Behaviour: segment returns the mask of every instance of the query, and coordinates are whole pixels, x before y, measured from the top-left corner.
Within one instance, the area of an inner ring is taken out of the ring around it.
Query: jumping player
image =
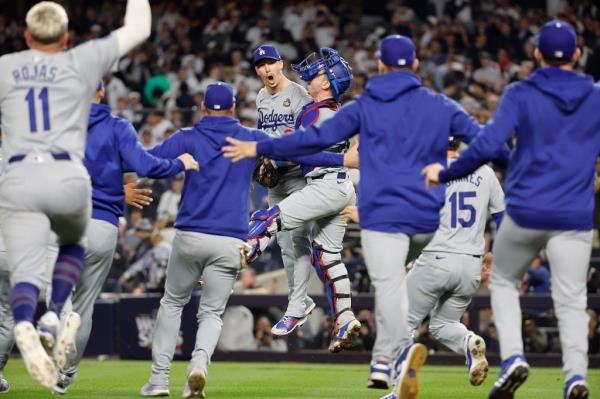
[[[468,174],[480,165],[514,133],[517,140],[505,183],[507,212],[494,243],[494,262],[490,283],[493,312],[499,335],[502,362],[500,374],[489,395],[489,399],[510,399],[529,375],[529,366],[524,356],[521,326],[522,317],[517,286],[532,260],[545,245],[552,273],[552,296],[559,328],[565,378],[564,399],[588,399],[589,391],[586,381],[588,362],[586,283],[591,251],[594,201],[594,166],[600,150],[600,113],[600,90],[591,77],[577,73],[573,69],[581,54],[576,44],[577,38],[574,28],[568,22],[553,20],[543,25],[539,32],[535,57],[541,67],[522,82],[515,83],[505,89],[495,115],[460,158],[446,170],[439,163],[423,169],[427,183],[448,182]]]
[[[249,242],[253,247],[248,256],[259,254],[268,244],[272,236],[278,232],[292,230],[314,221],[316,229],[312,249],[311,262],[321,280],[326,284],[331,314],[335,323],[333,338],[328,350],[335,353],[351,345],[353,336],[358,335],[361,326],[351,309],[351,289],[347,271],[341,259],[346,223],[340,213],[345,207],[355,203],[355,195],[354,188],[348,177],[347,169],[343,167],[316,167],[303,166],[303,173],[307,182],[306,186],[288,196],[282,201],[268,209],[255,212],[251,217],[249,237]],[[320,124],[325,120],[333,116],[340,106],[339,97],[349,88],[352,78],[351,67],[334,49],[322,48],[319,55],[312,53],[299,64],[291,66],[308,85],[308,91],[314,101],[304,106],[296,121],[296,129]],[[306,318],[285,315],[283,323],[290,332],[297,327],[303,324]],[[344,153],[349,148],[347,140],[328,148],[328,151]]]
[[[257,94],[256,105],[259,117],[257,127],[273,137],[277,137],[294,131],[297,118],[303,107],[313,101],[304,88],[300,85],[288,79],[283,73],[284,63],[277,49],[269,45],[260,45],[253,53],[252,62],[256,73],[265,86]],[[273,335],[282,336],[291,333],[298,324],[292,321],[299,319],[302,324],[315,307],[313,300],[307,294],[307,286],[311,268],[311,224],[305,224],[292,231],[281,231],[276,234],[277,242],[281,249],[282,258],[288,281],[288,305],[283,318],[272,327]],[[301,189],[307,184],[303,177],[301,167],[284,161],[279,163],[281,170],[287,170],[276,186],[268,190],[268,200],[270,207],[279,203],[292,193]]]
[[[421,87],[421,80],[415,72],[418,66],[414,45],[410,39],[399,35],[391,35],[382,40],[379,53],[379,75],[368,80],[366,93],[340,109],[333,117],[316,126],[283,137],[256,143],[246,143],[230,138],[223,152],[235,161],[258,154],[283,158],[296,155],[309,154],[348,139],[358,132],[360,136],[360,158],[359,209],[362,231],[362,243],[369,274],[375,287],[378,338],[373,352],[374,360],[393,361],[402,352],[401,361],[404,365],[399,380],[398,396],[404,399],[417,397],[418,389],[417,373],[426,359],[427,351],[423,345],[411,343],[408,327],[408,311],[404,264],[407,256],[411,234],[433,233],[439,225],[439,211],[443,203],[444,190],[427,191],[422,183],[421,170],[432,158],[445,163],[448,139],[450,134],[467,141],[479,132],[480,126],[458,105],[446,97]]]
[[[118,59],[150,35],[151,12],[148,0],[128,0],[124,26],[105,38],[90,41],[64,52],[68,39],[68,17],[63,7],[56,3],[47,1],[36,4],[27,13],[25,39],[30,49],[0,57],[0,110],[2,117],[4,177],[0,185],[0,225],[6,247],[11,284],[11,305],[15,323],[15,338],[29,374],[43,386],[51,387],[56,381],[56,367],[42,347],[33,320],[44,269],[49,232],[54,231],[58,235],[59,252],[52,279],[51,311],[60,314],[64,304],[78,280],[83,267],[84,249],[81,243],[90,214],[91,194],[89,176],[82,163],[85,147],[89,101],[102,77]],[[62,368],[69,367],[75,356],[74,339],[80,324],[79,315],[70,311],[64,318],[53,354],[56,364]]]
[[[172,176],[184,170],[197,170],[198,165],[189,154],[183,154],[174,160],[157,158],[144,150],[131,123],[124,119],[111,115],[109,106],[99,103],[106,93],[102,81],[93,99],[89,118],[88,133],[84,163],[91,177],[92,189],[92,216],[85,234],[86,239],[85,260],[84,267],[80,281],[76,284],[72,299],[73,311],[80,315],[82,324],[76,336],[77,355],[71,368],[59,370],[58,380],[52,391],[57,394],[64,394],[73,380],[88,341],[92,326],[93,307],[111,267],[118,237],[118,218],[123,215],[125,194],[121,181],[124,172],[136,172],[140,177],[163,178]],[[38,324],[46,330],[58,328],[58,319],[42,318]]]

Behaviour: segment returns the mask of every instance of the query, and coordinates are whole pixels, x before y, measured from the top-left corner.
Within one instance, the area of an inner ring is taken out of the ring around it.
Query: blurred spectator
[[[152,247],[147,251],[125,271],[119,280],[120,284],[125,287],[127,291],[139,294],[149,292],[162,292],[164,289],[164,284],[166,276],[166,270],[168,261],[172,248],[171,244],[164,240],[161,234],[159,233],[152,236],[151,243]]]
[[[257,284],[256,271],[251,267],[246,267],[240,271],[239,276],[240,283],[240,288],[234,290],[234,292],[245,294],[268,294],[270,293],[268,289]]]
[[[153,246],[151,238],[152,234],[154,228],[149,220],[145,218],[141,218],[136,224],[134,228],[135,234],[137,240],[131,240],[136,243],[134,247],[130,247],[130,251],[128,259],[131,264],[137,261]]]
[[[536,257],[532,262],[527,272],[526,278],[527,286],[527,291],[530,293],[550,293],[551,281],[550,272],[547,266],[542,263],[542,259],[540,257]]]
[[[548,336],[546,332],[537,327],[534,318],[530,315],[524,315],[523,320],[523,332],[524,348],[525,352],[543,353],[547,351],[549,347],[549,343]]]
[[[355,339],[353,349],[370,351],[373,347],[375,341],[376,335],[376,330],[374,318],[372,310],[367,309],[362,309],[357,313],[356,318],[360,321],[361,325],[361,329],[359,333],[359,336]]]
[[[157,211],[157,216],[156,227],[160,229],[169,225],[173,225],[178,212],[184,181],[184,176],[180,174],[171,179],[170,189],[161,195]]]
[[[592,309],[588,309],[587,311],[589,318],[588,342],[589,346],[589,350],[588,350],[590,354],[596,354],[600,353],[600,330],[598,326],[599,322],[598,321],[598,316],[596,312]]]
[[[272,321],[266,316],[261,316],[256,320],[255,329],[255,338],[257,346],[256,350],[263,351],[287,352],[287,345],[285,340],[279,339],[275,340],[271,332]]]

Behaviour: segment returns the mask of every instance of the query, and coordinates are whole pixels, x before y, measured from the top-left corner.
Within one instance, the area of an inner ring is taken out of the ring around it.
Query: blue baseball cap
[[[379,49],[374,55],[386,65],[392,67],[410,66],[416,58],[416,49],[411,39],[405,36],[399,35],[388,35],[381,41]]]
[[[278,61],[282,59],[280,54],[276,47],[269,45],[261,45],[254,50],[252,57],[252,65],[254,66],[259,61],[263,59],[270,59]]]
[[[540,29],[537,38],[537,47],[545,59],[552,60],[567,60],[571,58],[577,47],[577,36],[575,30],[572,25],[567,22],[559,20],[553,20],[544,24]]]
[[[205,92],[204,101],[206,108],[213,110],[226,110],[230,109],[233,105],[235,100],[232,87],[228,84],[223,82],[217,82],[208,85]]]

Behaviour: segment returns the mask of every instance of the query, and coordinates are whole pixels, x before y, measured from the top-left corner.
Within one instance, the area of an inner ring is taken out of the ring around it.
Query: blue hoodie
[[[263,131],[244,127],[234,118],[227,116],[205,116],[191,128],[181,129],[163,143],[149,151],[154,155],[167,158],[176,157],[184,153],[189,153],[199,162],[201,172],[187,171],[179,209],[174,227],[181,230],[238,238],[245,241],[247,239],[249,216],[249,192],[255,160],[247,159],[235,164],[223,157],[221,147],[227,144],[225,137],[230,136],[240,140],[253,141],[262,140],[268,137]]]
[[[593,188],[595,165],[600,149],[600,87],[594,85],[592,78],[576,72],[550,67],[537,70],[523,81],[512,84],[504,92],[494,117],[485,127],[480,135],[450,168],[440,173],[440,180],[446,182],[466,175],[481,165],[487,157],[515,132],[517,139],[516,147],[511,156],[505,185],[507,212],[518,225],[526,228],[568,230],[590,230],[593,225],[594,193]]]
[[[360,136],[359,150],[361,174],[358,203],[361,227],[384,232],[412,234],[434,232],[439,224],[439,211],[444,202],[444,186],[426,191],[421,171],[427,164],[434,162],[445,163],[449,136],[455,136],[467,142],[480,131],[480,125],[455,102],[444,96],[422,87],[420,78],[410,71],[396,71],[373,77],[367,82],[366,93],[347,105],[319,126],[312,126],[287,136],[257,143],[257,153],[281,158],[311,153],[348,139],[359,132]],[[503,148],[503,155],[507,157],[508,149]]]
[[[125,198],[122,181],[122,174],[127,171],[135,171],[140,177],[148,176],[156,178],[170,177],[184,170],[184,164],[179,160],[159,159],[146,152],[139,142],[134,128],[127,120],[111,115],[109,106],[101,104],[92,104],[88,125],[88,133],[84,163],[91,177],[92,187],[92,201],[93,205],[92,218],[106,221],[118,226],[118,218],[123,214]]]

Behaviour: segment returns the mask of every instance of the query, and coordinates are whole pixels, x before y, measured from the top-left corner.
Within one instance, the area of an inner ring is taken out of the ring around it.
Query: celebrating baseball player
[[[480,285],[482,270],[482,260],[485,250],[484,233],[488,215],[490,214],[499,226],[504,210],[504,194],[494,171],[488,166],[484,165],[466,177],[448,184],[445,193],[445,203],[440,213],[440,224],[432,239],[424,249],[407,276],[407,286],[409,310],[408,317],[408,325],[414,336],[424,319],[430,314],[429,329],[438,341],[456,353],[465,355],[470,383],[476,386],[481,385],[487,376],[488,364],[485,355],[485,342],[481,337],[468,330],[460,321],[462,316]],[[447,162],[452,163],[457,159],[459,140],[450,140]],[[393,391],[388,398],[394,398]],[[398,376],[401,370],[395,370]]]
[[[43,386],[52,387],[56,380],[56,367],[42,347],[33,322],[39,291],[42,284],[49,232],[54,231],[58,235],[59,252],[52,279],[52,294],[50,311],[59,314],[73,287],[79,279],[83,267],[84,249],[81,243],[90,214],[91,196],[89,176],[82,163],[85,147],[89,103],[103,74],[109,70],[116,60],[150,35],[151,11],[147,0],[128,0],[124,26],[105,38],[90,41],[64,52],[68,39],[68,17],[63,7],[56,3],[47,1],[36,4],[27,13],[25,39],[30,49],[0,57],[0,110],[2,117],[4,176],[0,185],[0,225],[6,246],[11,283],[11,305],[15,323],[15,337],[29,374]],[[63,324],[52,353],[59,368],[68,368],[75,357],[75,336],[80,324],[79,315],[70,311],[63,319]]]
[[[249,253],[250,260],[259,255],[268,244],[273,235],[281,231],[292,230],[314,221],[316,226],[315,238],[312,244],[311,262],[321,280],[326,284],[331,314],[335,323],[333,338],[329,348],[331,352],[338,352],[352,344],[352,337],[358,335],[360,325],[351,308],[351,289],[347,271],[341,259],[342,244],[346,223],[340,212],[347,206],[355,203],[354,188],[344,167],[317,167],[303,166],[303,173],[307,181],[306,186],[288,196],[282,201],[268,209],[255,212],[251,218],[248,241],[253,246]],[[352,78],[351,67],[335,50],[328,48],[321,48],[319,55],[312,53],[299,64],[291,66],[308,85],[308,91],[314,101],[304,106],[296,121],[296,128],[303,128],[313,125],[319,125],[325,120],[333,116],[340,106],[339,97],[349,88]],[[285,315],[282,321],[286,332],[291,331],[305,322],[306,318]],[[330,152],[345,153],[349,146],[347,140],[328,148]],[[306,292],[306,287],[301,287],[302,291]]]
[[[58,394],[64,394],[73,380],[91,332],[94,303],[100,293],[111,266],[118,239],[118,218],[123,215],[125,194],[122,183],[122,174],[127,171],[134,171],[142,177],[162,178],[172,176],[184,170],[198,170],[198,165],[189,154],[181,154],[176,160],[160,159],[146,152],[137,139],[137,135],[131,123],[124,119],[111,115],[109,106],[99,103],[106,93],[102,81],[94,98],[89,118],[88,133],[84,163],[91,177],[92,189],[92,217],[85,232],[86,243],[84,267],[80,281],[76,284],[72,299],[73,311],[80,315],[82,324],[76,336],[77,355],[71,367],[59,370],[59,377],[52,391]],[[42,318],[37,325],[45,330],[57,328],[58,319]]]
[[[552,296],[559,328],[565,378],[564,399],[582,399],[590,396],[586,380],[588,361],[586,283],[591,251],[594,199],[594,166],[600,150],[600,113],[600,90],[591,77],[577,73],[573,69],[581,54],[576,43],[577,37],[574,29],[568,22],[553,20],[543,25],[538,35],[535,57],[541,67],[526,79],[508,87],[504,92],[494,117],[457,161],[447,169],[438,164],[428,166],[423,170],[427,183],[448,182],[468,174],[480,165],[514,133],[517,139],[506,181],[506,214],[494,243],[494,268],[491,275],[490,286],[493,313],[499,335],[502,363],[501,372],[489,395],[491,399],[510,399],[529,375],[529,366],[524,356],[521,326],[522,317],[517,286],[533,258],[545,246],[552,274]]]
[[[359,131],[360,137],[360,161],[361,175],[358,206],[362,229],[362,244],[369,274],[375,289],[376,312],[378,336],[373,351],[374,364],[380,361],[388,364],[401,353],[400,363],[405,365],[399,379],[397,396],[403,398],[415,398],[418,391],[417,373],[428,355],[424,345],[411,343],[408,326],[408,309],[404,266],[408,251],[411,234],[433,233],[439,225],[439,211],[443,203],[444,189],[426,190],[420,175],[421,169],[433,159],[445,163],[449,133],[468,142],[481,128],[462,108],[448,98],[421,87],[421,80],[415,72],[418,66],[414,45],[409,38],[393,34],[383,39],[378,54],[379,75],[368,80],[365,94],[342,108],[333,116],[318,126],[311,126],[300,132],[256,143],[246,143],[228,137],[229,145],[223,148],[225,155],[236,161],[258,154],[284,158],[295,155],[309,154],[348,139]]]
[[[202,397],[210,360],[220,335],[222,324],[221,318],[245,253],[240,253],[248,236],[249,190],[255,163],[254,158],[235,166],[221,155],[221,147],[226,144],[225,138],[231,134],[245,140],[265,140],[270,137],[260,130],[244,128],[232,116],[235,111],[233,89],[226,83],[218,82],[208,86],[202,108],[206,115],[194,127],[180,130],[162,144],[152,149],[150,153],[163,158],[172,158],[187,152],[193,155],[201,165],[202,173],[186,174],[180,207],[175,223],[176,233],[172,252],[168,264],[164,295],[158,312],[153,342],[153,355],[152,376],[139,392],[143,396],[161,396],[169,394],[169,373],[181,321],[182,308],[188,302],[199,277],[203,276],[203,285],[198,314],[198,328],[195,348],[189,365],[187,382],[183,394],[183,398]]]

